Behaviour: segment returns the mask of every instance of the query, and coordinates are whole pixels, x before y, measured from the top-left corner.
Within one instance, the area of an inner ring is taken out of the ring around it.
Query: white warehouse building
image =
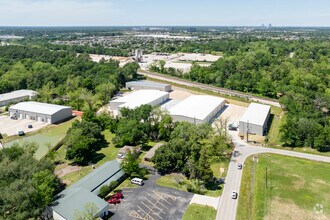
[[[221,110],[225,104],[225,99],[212,96],[204,95],[192,95],[170,108],[169,112],[174,121],[185,121],[197,124],[207,123],[211,121]]]
[[[38,92],[31,90],[18,90],[7,93],[1,94],[0,95],[0,107],[7,106],[5,105],[10,104],[26,100],[30,99],[38,94],[36,93]]]
[[[117,114],[120,109],[125,107],[131,109],[133,109],[142,105],[147,104],[152,106],[156,106],[161,104],[168,100],[169,98],[169,93],[167,92],[156,90],[139,90],[114,100],[110,101],[110,110],[115,111]]]
[[[134,81],[126,82],[126,88],[132,90],[150,89],[154,90],[158,90],[167,92],[171,91],[171,85],[167,84],[161,83],[145,80],[137,80],[139,81]]]
[[[28,102],[22,102],[10,107],[9,112],[10,116],[15,116],[18,118],[23,119],[34,120],[47,123],[50,124],[57,123],[63,121],[72,117],[72,111],[71,107],[65,106],[56,105],[52,104],[30,101]]]
[[[253,103],[251,103],[248,108],[243,115],[239,122],[239,133],[243,134],[250,133],[248,134],[253,134],[261,136],[264,136],[267,130],[267,125],[270,114],[270,106],[261,104]]]

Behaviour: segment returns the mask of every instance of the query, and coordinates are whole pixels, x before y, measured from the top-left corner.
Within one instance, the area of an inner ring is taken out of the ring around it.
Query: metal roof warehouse
[[[71,107],[51,104],[31,101],[27,102],[22,102],[12,106],[9,108],[9,112],[10,116],[17,116],[17,118],[23,119],[34,120],[44,122],[51,124],[52,123],[56,123],[67,119],[71,117],[72,117],[72,111]]]
[[[119,163],[115,160],[107,162],[84,177],[74,184],[57,195],[54,202],[52,207],[53,211],[53,216],[54,220],[74,220],[74,216],[77,211],[83,211],[86,204],[89,203],[93,203],[97,208],[99,216],[103,216],[108,214],[108,203],[99,197],[98,196],[100,189],[103,185],[109,185],[113,181],[120,181],[125,174],[121,169]]]
[[[262,136],[264,135],[267,129],[267,125],[270,114],[270,106],[256,103],[251,103],[243,115],[239,122],[239,132],[243,134],[247,132],[251,134],[254,134]]]
[[[221,111],[225,104],[225,99],[220,98],[212,96],[204,95],[192,95],[187,98],[169,109],[170,114],[175,121],[186,121],[197,124],[206,123],[210,122],[214,117],[216,115]]]
[[[124,107],[131,109],[133,109],[140,106],[144,104],[147,104],[153,106],[159,105],[166,101],[169,97],[169,93],[167,92],[156,90],[139,90],[114,100],[110,101],[110,110],[114,110],[117,111]]]
[[[171,85],[167,84],[161,83],[145,80],[137,80],[139,81],[134,81],[126,82],[126,88],[129,89],[133,90],[150,89],[160,90],[162,91],[169,92],[171,89]]]
[[[0,94],[0,107],[5,106],[8,104],[9,104],[22,101],[27,99],[31,99],[33,97],[37,95],[37,92],[32,90],[17,90],[8,93]]]

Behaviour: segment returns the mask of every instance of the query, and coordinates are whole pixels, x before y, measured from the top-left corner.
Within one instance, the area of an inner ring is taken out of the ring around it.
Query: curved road
[[[264,98],[255,96],[241,92],[209,85],[204,84],[196,82],[193,82],[178,78],[159,74],[155,73],[151,73],[146,71],[138,70],[138,74],[146,76],[150,78],[158,79],[159,80],[166,81],[170,83],[174,83],[185,86],[198,88],[209,91],[221,94],[223,94],[231,96],[236,96],[241,98],[245,98],[249,100],[261,103],[278,107],[282,107],[281,106],[277,100],[268,98]]]
[[[235,190],[239,193],[241,182],[242,174],[244,167],[244,165],[242,170],[237,170],[237,163],[244,164],[244,161],[250,156],[254,154],[265,153],[271,153],[278,154],[295,157],[330,163],[330,157],[310,154],[296,152],[277,149],[271,148],[267,148],[259,146],[253,146],[246,143],[237,137],[237,133],[230,130],[231,137],[232,135],[232,140],[235,146],[235,150],[239,150],[239,156],[231,159],[228,170],[227,175],[225,180],[224,189],[220,197],[218,206],[216,220],[236,220],[236,215],[238,203],[238,199],[231,199],[232,190]],[[238,197],[240,196],[238,193]]]

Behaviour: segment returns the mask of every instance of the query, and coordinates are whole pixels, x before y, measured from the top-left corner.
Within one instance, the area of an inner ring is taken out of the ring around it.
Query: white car
[[[237,166],[238,170],[242,170],[242,166],[243,167],[241,163],[237,163],[239,164]]]
[[[232,199],[237,199],[238,193],[234,190],[233,189],[231,196]]]
[[[133,178],[131,181],[132,184],[135,184],[141,186],[144,184],[143,179],[139,178]]]

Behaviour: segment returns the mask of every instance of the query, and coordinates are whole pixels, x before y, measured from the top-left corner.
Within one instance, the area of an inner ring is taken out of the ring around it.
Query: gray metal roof
[[[75,218],[76,213],[79,212],[83,211],[86,205],[86,204],[90,203],[96,206],[99,211],[99,212],[108,206],[108,203],[96,195],[85,189],[84,189],[74,188],[76,189],[72,189],[72,193],[71,194],[67,196],[61,201],[59,205],[58,205],[53,208],[57,213],[63,217],[68,220],[74,220]]]
[[[120,178],[125,174],[121,169],[119,163],[115,160],[111,161],[107,162],[84,177],[71,186],[60,193],[56,197],[52,208],[59,214],[66,219],[69,220],[73,219],[74,214],[76,209],[83,210],[86,203],[92,202],[98,207],[100,212],[108,204],[98,196],[100,188],[104,185],[108,184],[113,181],[116,181]]]
[[[162,88],[170,85],[168,84],[161,83],[145,80],[137,80],[139,81],[134,81],[126,82],[126,86],[130,85],[129,86],[137,85],[146,86],[157,87]]]
[[[28,96],[29,98],[34,96],[37,95],[37,92],[32,90],[15,90],[17,91],[13,91],[8,93],[0,94],[0,101],[5,101],[14,99],[23,97]]]
[[[10,107],[9,110],[18,110],[22,111],[33,112],[46,115],[52,115],[63,109],[71,109],[71,107],[58,105],[45,103],[30,101],[28,102],[21,102],[17,104]]]
[[[270,111],[270,106],[256,103],[251,103],[248,108],[245,112],[243,116],[241,117],[240,122],[244,122],[261,126],[263,126],[267,118]]]

